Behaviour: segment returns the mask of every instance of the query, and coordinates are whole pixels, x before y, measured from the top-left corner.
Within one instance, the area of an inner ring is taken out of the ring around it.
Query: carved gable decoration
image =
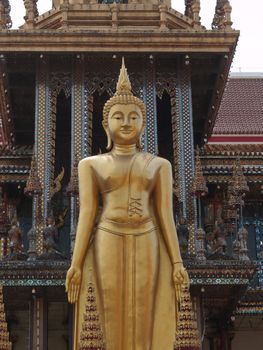
[[[173,9],[169,8],[165,4],[157,5],[151,3],[145,4],[124,3],[120,4],[115,3],[109,4],[70,4],[58,6],[44,14],[36,18],[34,27],[38,29],[55,29],[74,30],[78,29],[83,30],[92,30],[97,31],[109,29],[117,30],[149,30],[153,31],[158,30],[164,31],[176,29],[177,30],[188,30],[193,28],[202,30],[203,28],[195,23],[192,19],[180,13]]]

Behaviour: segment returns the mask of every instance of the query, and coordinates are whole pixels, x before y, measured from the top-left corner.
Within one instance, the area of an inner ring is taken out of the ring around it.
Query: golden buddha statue
[[[80,160],[79,167],[80,212],[72,263],[66,277],[66,288],[69,302],[75,304],[75,321],[74,350],[80,350],[81,332],[84,326],[85,320],[87,293],[90,277],[94,281],[99,318],[107,350],[172,350],[176,332],[177,306],[183,286],[189,283],[188,275],[182,263],[173,215],[172,200],[172,177],[171,164],[165,159],[140,151],[140,139],[146,123],[146,113],[144,103],[132,94],[130,81],[123,61],[115,95],[106,102],[103,112],[103,126],[107,135],[109,152]],[[100,195],[104,206],[96,228],[94,228]]]

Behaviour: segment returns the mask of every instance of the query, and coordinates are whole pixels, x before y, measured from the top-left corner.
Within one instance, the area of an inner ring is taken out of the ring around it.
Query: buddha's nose
[[[122,126],[129,126],[130,124],[129,117],[128,116],[124,116]]]

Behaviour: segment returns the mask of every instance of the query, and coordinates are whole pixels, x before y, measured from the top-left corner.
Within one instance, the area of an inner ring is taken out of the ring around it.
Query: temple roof
[[[195,27],[195,29],[201,29],[201,25],[195,23],[194,20],[180,13],[164,4],[161,6],[156,0],[156,4],[150,2],[144,3],[94,3],[75,3],[66,5],[61,4],[40,16],[37,16],[34,21],[34,29],[63,29],[72,30],[76,29],[102,31],[109,29],[131,29],[140,31],[144,28],[153,30],[162,26],[162,29],[187,29]],[[28,21],[20,28],[28,29]],[[164,15],[163,24],[160,18],[162,12]]]
[[[218,113],[213,131],[213,135],[263,135],[263,74],[241,74],[232,75],[230,78],[224,93],[221,105]]]

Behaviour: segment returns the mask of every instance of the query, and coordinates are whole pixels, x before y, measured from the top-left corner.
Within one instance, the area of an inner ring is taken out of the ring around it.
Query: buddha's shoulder
[[[166,159],[152,154],[147,152],[142,152],[142,153],[146,159],[147,159],[149,163],[152,163],[160,167],[164,166],[165,167],[171,167],[171,162]]]
[[[87,157],[82,159],[79,163],[79,166],[93,166],[97,164],[101,164],[110,160],[108,159],[111,158],[111,153],[106,153],[104,154],[100,154],[92,156]]]

